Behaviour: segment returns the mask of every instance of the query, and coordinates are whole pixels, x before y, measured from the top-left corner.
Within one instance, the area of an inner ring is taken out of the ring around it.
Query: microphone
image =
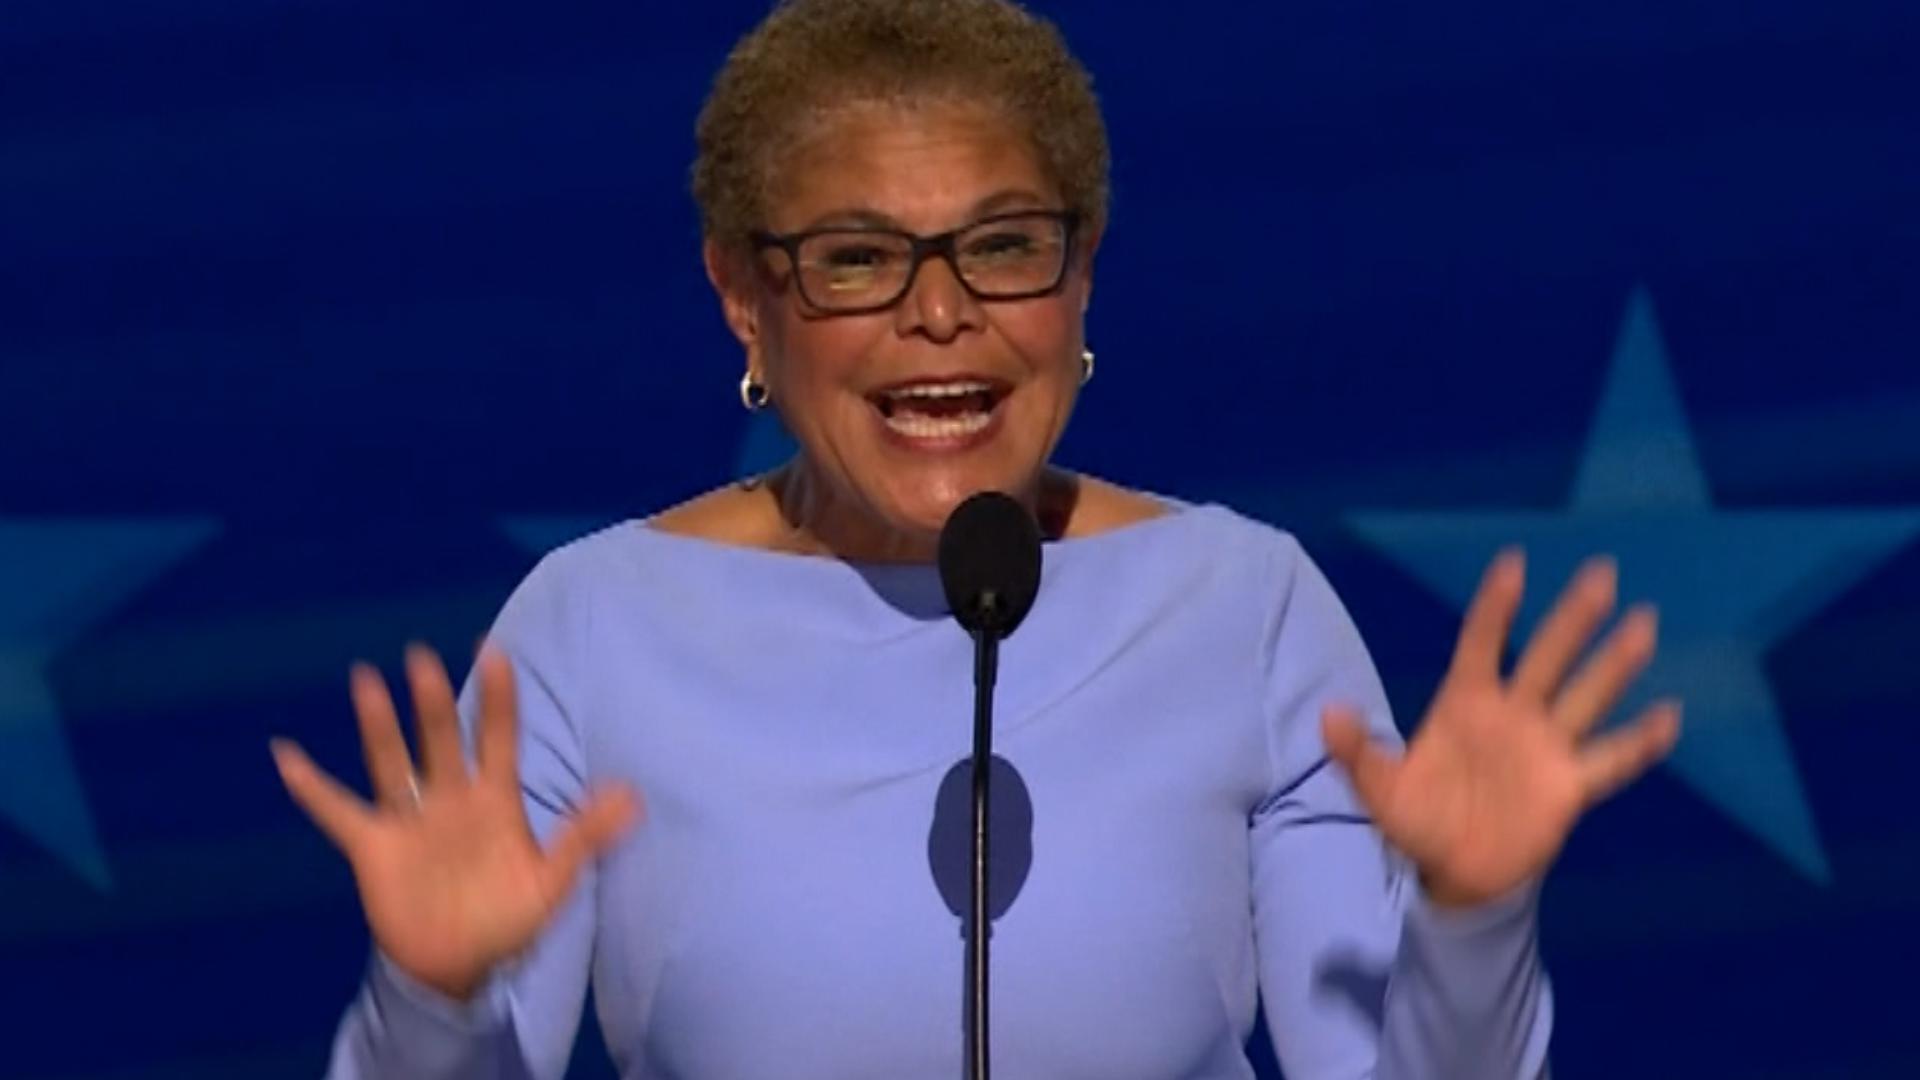
[[[985,632],[999,639],[1010,635],[1027,614],[1036,598],[1041,574],[1041,541],[1037,523],[1021,504],[1005,494],[987,490],[964,500],[950,515],[941,532],[938,545],[938,564],[947,602],[963,628],[976,635]]]
[[[972,869],[970,917],[962,928],[967,938],[966,1053],[968,1074],[975,1080],[989,1080],[988,941],[990,930],[988,875],[988,795],[991,766],[991,702],[996,677],[999,642],[1012,634],[1033,606],[1041,577],[1041,542],[1037,523],[1021,504],[1006,494],[989,491],[970,496],[951,512],[938,541],[938,562],[944,593],[957,621],[974,638],[975,699],[972,765]]]

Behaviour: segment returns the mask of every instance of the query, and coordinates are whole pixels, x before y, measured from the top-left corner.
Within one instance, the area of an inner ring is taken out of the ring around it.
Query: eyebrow
[[[823,228],[843,227],[885,229],[911,232],[895,219],[879,211],[864,207],[852,207],[831,211],[816,217],[796,231],[807,231]],[[1022,209],[1045,209],[1049,202],[1040,195],[1025,188],[1010,188],[999,191],[976,202],[962,224],[1001,212]]]

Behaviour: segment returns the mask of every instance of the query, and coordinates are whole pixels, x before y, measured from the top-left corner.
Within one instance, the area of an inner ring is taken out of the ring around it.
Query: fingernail
[[[1619,581],[1618,567],[1611,556],[1601,555],[1592,558],[1583,570],[1583,574],[1586,585],[1609,598],[1617,594]]]
[[[1657,643],[1659,632],[1659,618],[1657,610],[1650,604],[1635,604],[1622,620],[1623,628],[1638,636],[1636,645],[1646,648],[1651,648]]]

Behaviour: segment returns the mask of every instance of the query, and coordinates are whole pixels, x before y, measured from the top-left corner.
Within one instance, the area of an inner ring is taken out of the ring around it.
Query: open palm
[[[372,937],[380,949],[408,975],[449,996],[464,999],[474,992],[497,965],[529,946],[567,897],[583,863],[611,844],[635,817],[637,800],[618,788],[598,794],[561,828],[544,851],[528,826],[517,774],[517,715],[511,664],[499,653],[484,649],[479,664],[481,699],[476,768],[470,769],[460,741],[455,696],[440,660],[418,645],[407,652],[407,673],[415,707],[422,768],[417,775],[398,725],[394,702],[378,672],[356,664],[350,686],[377,806],[368,804],[316,766],[292,743],[276,739],[272,752],[290,794],[350,861]]]
[[[1611,560],[1595,559],[1583,566],[1531,639],[1509,678],[1501,678],[1501,658],[1524,587],[1524,562],[1518,551],[1508,551],[1495,558],[1466,613],[1451,665],[1423,721],[1402,755],[1372,742],[1352,708],[1332,706],[1323,717],[1323,734],[1331,756],[1343,766],[1384,837],[1417,866],[1430,898],[1447,906],[1469,906],[1501,896],[1546,872],[1582,813],[1643,773],[1669,751],[1678,737],[1679,705],[1670,701],[1655,703],[1630,726],[1599,736],[1591,734],[1654,654],[1657,621],[1651,608],[1633,608],[1599,647],[1574,670],[1587,643],[1614,607],[1617,575]]]

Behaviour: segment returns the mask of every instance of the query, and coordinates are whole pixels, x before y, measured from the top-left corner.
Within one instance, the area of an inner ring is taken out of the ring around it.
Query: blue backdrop
[[[1534,554],[1536,596],[1592,548],[1620,554],[1624,593],[1663,604],[1666,652],[1648,685],[1688,697],[1688,736],[1671,762],[1580,828],[1547,890],[1543,938],[1559,995],[1558,1076],[1920,1076],[1912,927],[1920,906],[1920,828],[1909,800],[1920,716],[1920,362],[1920,162],[1915,7],[1895,0],[1186,4],[1045,2],[1097,77],[1115,142],[1115,209],[1088,329],[1101,360],[1062,460],[1141,487],[1230,504],[1296,531],[1344,594],[1409,725],[1444,665],[1463,592],[1497,544],[1518,539]],[[460,5],[443,0],[10,0],[0,12],[0,975],[0,1073],[52,1078],[316,1076],[367,948],[348,871],[281,794],[264,742],[285,732],[344,775],[361,777],[343,672],[418,635],[462,656],[538,550],[592,524],[657,508],[769,460],[782,437],[751,424],[734,397],[741,362],[703,282],[685,177],[694,115],[714,68],[761,3]],[[589,1022],[574,1073],[608,1073]]]

